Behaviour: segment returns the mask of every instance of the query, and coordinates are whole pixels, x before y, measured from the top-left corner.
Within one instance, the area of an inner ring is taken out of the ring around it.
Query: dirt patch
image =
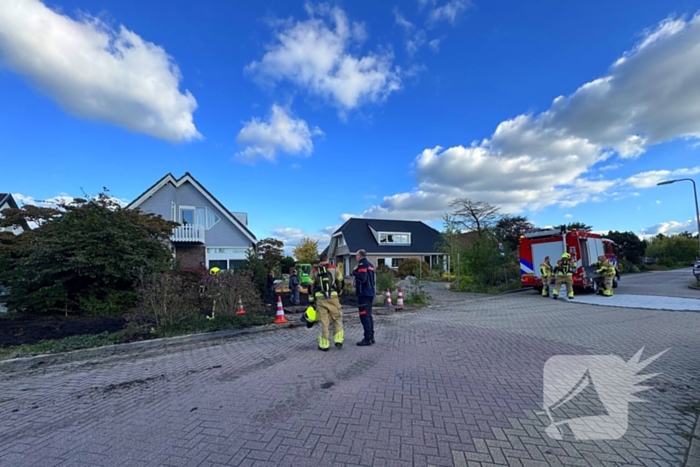
[[[106,331],[111,333],[123,330],[127,321],[122,317],[21,317],[23,318],[5,319],[0,320],[0,348],[29,344],[35,344],[43,340],[56,339],[85,334],[98,334]]]

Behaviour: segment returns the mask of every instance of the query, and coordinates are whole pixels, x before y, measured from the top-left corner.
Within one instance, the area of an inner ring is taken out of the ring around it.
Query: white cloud
[[[402,14],[399,10],[398,7],[394,8],[395,21],[396,23],[407,31],[411,30],[415,27],[414,24],[407,20]]]
[[[563,217],[567,218],[571,218],[574,216],[571,214],[567,214]]]
[[[671,221],[658,223],[658,224],[640,230],[642,237],[648,237],[660,234],[669,235],[678,234],[686,231],[693,234],[697,233],[697,223],[693,219],[683,222]]]
[[[656,170],[643,172],[627,178],[627,182],[633,186],[639,188],[649,188],[657,185],[659,182],[675,178],[686,178],[700,173],[700,167],[678,169],[673,171],[667,170]]]
[[[442,39],[432,39],[428,44],[431,49],[435,52],[439,52],[439,46]]]
[[[268,121],[263,121],[257,118],[252,119],[244,125],[237,137],[238,144],[247,147],[236,155],[241,159],[250,162],[260,158],[274,162],[280,152],[295,155],[310,155],[313,150],[313,144],[312,137],[324,134],[317,126],[311,129],[303,119],[296,119],[285,111],[285,109],[277,105],[273,105]]]
[[[453,24],[459,15],[472,6],[471,0],[449,0],[444,4],[429,11],[428,16],[428,20],[429,24],[434,24],[442,21],[446,21]],[[434,0],[430,3],[437,4]],[[421,2],[423,5],[428,2]]]
[[[20,208],[26,205],[29,205],[48,208],[55,208],[60,209],[59,205],[70,205],[76,198],[65,193],[46,199],[37,199],[32,196],[24,195],[20,193],[13,193],[12,196],[19,206]],[[123,208],[129,204],[129,201],[109,196],[109,199]],[[35,229],[40,225],[33,221],[28,222],[28,224],[31,229]]]
[[[181,77],[179,69],[162,47],[146,41],[136,34],[122,26],[115,30],[97,18],[84,14],[79,21],[57,13],[37,0],[1,0],[0,5],[0,59],[16,72],[26,77],[35,87],[58,103],[65,111],[84,118],[102,121],[173,142],[185,141],[202,138],[193,122],[193,113],[198,105],[188,90],[181,94],[178,88]]]
[[[616,157],[622,161],[640,156],[649,146],[681,138],[700,138],[700,50],[700,14],[687,21],[680,19],[663,21],[634,48],[611,66],[607,75],[583,85],[572,94],[555,98],[550,108],[539,114],[523,114],[499,124],[490,137],[467,146],[457,146],[444,149],[439,146],[426,149],[415,158],[414,167],[416,186],[412,191],[385,197],[381,203],[364,212],[362,216],[438,220],[449,208],[448,203],[456,197],[468,197],[501,205],[504,212],[534,210],[550,205],[570,207],[580,203],[600,201],[614,187],[646,187],[667,175],[661,171],[639,175],[627,180],[622,179],[606,180],[592,177],[589,173],[596,165]],[[690,173],[698,169],[683,169],[672,174]]]
[[[64,193],[58,195],[47,199],[37,199],[32,196],[24,195],[20,193],[12,193],[13,197],[20,207],[27,205],[31,205],[41,207],[52,207],[57,208],[61,204],[70,204],[77,198]],[[114,202],[118,203],[122,207],[129,205],[129,201],[110,196],[109,199]]]
[[[319,254],[329,243],[331,234],[340,226],[329,226],[316,233],[311,233],[305,232],[297,228],[286,227],[274,228],[269,231],[272,237],[282,241],[284,244],[284,251],[286,255],[292,256],[292,251],[304,237],[320,242],[318,243]]]
[[[406,42],[406,49],[409,54],[413,55],[426,43],[427,39],[427,35],[423,30],[419,30],[415,35]]]
[[[278,23],[275,32],[275,42],[267,46],[267,51],[260,61],[254,61],[246,67],[246,71],[252,73],[262,82],[274,82],[288,80],[313,94],[329,100],[342,111],[351,110],[363,104],[380,102],[401,88],[400,69],[392,67],[393,56],[391,52],[369,53],[363,56],[352,55],[350,48],[363,42],[368,37],[362,23],[351,23],[342,9],[325,4],[314,7],[307,4],[305,9],[311,18],[305,21],[289,21]],[[333,30],[327,25],[326,20],[334,24]]]

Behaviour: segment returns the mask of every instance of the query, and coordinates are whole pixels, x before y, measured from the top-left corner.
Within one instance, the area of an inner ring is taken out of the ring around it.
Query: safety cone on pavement
[[[396,309],[399,310],[403,310],[403,306],[404,306],[402,290],[400,287],[398,290],[398,295]]]
[[[388,307],[392,307],[391,293],[390,292],[388,288],[386,291],[386,302],[385,306]]]
[[[241,297],[239,294],[238,301],[238,310],[236,314],[239,315],[245,314],[245,310],[243,305],[242,302]]]
[[[280,296],[278,296],[277,307],[277,312],[276,317],[274,323],[277,324],[283,324],[288,322],[287,318],[285,317],[284,312],[282,305],[282,301]]]

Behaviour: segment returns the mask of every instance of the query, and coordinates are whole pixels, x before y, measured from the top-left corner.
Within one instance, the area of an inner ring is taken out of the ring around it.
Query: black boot
[[[362,339],[364,340],[358,342],[357,345],[360,346],[369,346],[373,344],[371,343],[373,342]]]

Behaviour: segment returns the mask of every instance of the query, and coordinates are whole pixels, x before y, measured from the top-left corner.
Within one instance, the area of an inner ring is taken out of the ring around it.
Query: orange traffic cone
[[[386,291],[386,302],[385,306],[388,307],[392,307],[391,293],[390,292],[388,288]]]
[[[238,310],[236,314],[238,315],[242,315],[245,314],[245,310],[244,307],[242,303],[241,297],[239,294],[238,301]]]
[[[276,317],[274,323],[277,324],[283,324],[288,322],[284,314],[284,311],[282,305],[282,301],[280,296],[278,296],[277,307],[277,312]]]
[[[404,306],[402,290],[400,287],[398,290],[398,295],[396,309],[399,310],[403,310],[403,306]]]

